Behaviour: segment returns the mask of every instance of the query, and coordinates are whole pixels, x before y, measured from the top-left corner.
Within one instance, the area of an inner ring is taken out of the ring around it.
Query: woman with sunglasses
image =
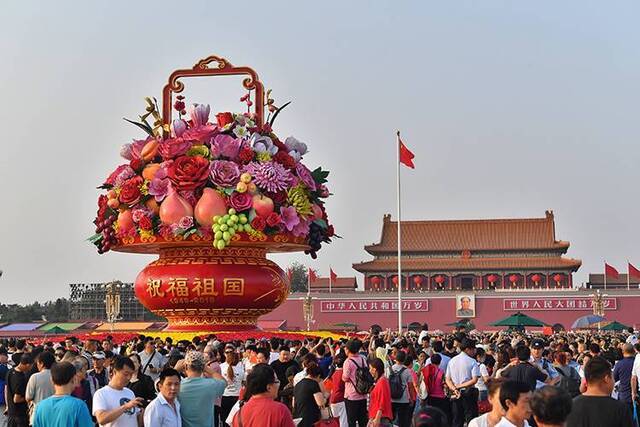
[[[238,400],[242,384],[245,378],[245,371],[238,354],[233,346],[227,345],[224,351],[225,361],[220,365],[222,377],[228,382],[222,397],[221,406],[221,420],[226,420],[230,412],[234,405]]]

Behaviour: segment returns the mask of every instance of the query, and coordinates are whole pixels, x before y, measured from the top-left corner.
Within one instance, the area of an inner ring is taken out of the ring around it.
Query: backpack
[[[392,370],[389,377],[390,392],[391,398],[397,400],[402,398],[404,394],[405,385],[402,379],[402,374],[406,368],[402,367],[400,370],[396,371]]]
[[[355,359],[352,359],[356,366],[355,379],[354,385],[356,392],[363,395],[368,394],[374,386],[374,380],[365,362],[364,366],[359,366]]]
[[[563,389],[569,393],[572,398],[577,396],[581,393],[579,392],[580,387],[581,379],[575,369],[568,367],[568,372],[564,372],[565,367],[556,367],[557,372],[560,374],[560,380],[557,385],[558,387]]]

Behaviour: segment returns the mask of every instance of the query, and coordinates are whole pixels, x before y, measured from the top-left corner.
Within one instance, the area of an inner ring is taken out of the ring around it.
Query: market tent
[[[588,328],[593,325],[607,320],[603,317],[595,314],[589,314],[591,315],[586,315],[576,319],[572,325],[572,329]]]
[[[606,331],[623,331],[629,329],[629,326],[620,323],[616,321],[612,321],[612,322],[601,328],[601,330]]]
[[[545,323],[537,319],[531,317],[520,312],[516,312],[516,313],[508,317],[492,323],[490,325],[494,326],[517,327],[515,328],[526,327],[542,327],[547,325]]]

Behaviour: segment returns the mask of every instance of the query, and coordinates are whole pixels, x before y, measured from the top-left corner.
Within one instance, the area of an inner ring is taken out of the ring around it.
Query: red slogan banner
[[[503,299],[503,309],[506,311],[533,311],[552,310],[571,311],[592,310],[593,304],[591,298],[519,298],[515,299]],[[605,310],[617,310],[617,298],[604,298],[603,303]]]
[[[340,312],[392,312],[398,310],[398,302],[395,300],[322,300],[320,303],[320,311],[325,313]],[[402,304],[402,310],[409,312],[417,312],[428,311],[429,307],[427,299],[403,299]]]

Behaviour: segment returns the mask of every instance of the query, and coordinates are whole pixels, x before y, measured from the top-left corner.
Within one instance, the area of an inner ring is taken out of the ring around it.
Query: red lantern
[[[531,279],[535,284],[537,287],[541,279],[541,276],[539,274],[535,274],[531,276]]]
[[[496,280],[497,282],[498,276],[494,274],[489,274],[491,275],[487,276],[487,280],[493,285]]]
[[[392,282],[396,287],[398,283],[398,276],[394,276],[392,279]]]
[[[559,287],[561,286],[561,280],[563,279],[564,275],[560,274],[556,274],[553,276],[553,280],[556,282],[556,286]]]
[[[414,285],[415,283],[418,287],[423,281],[423,280],[422,276],[416,275],[418,276],[414,276],[413,279]]]
[[[518,275],[514,274],[511,274],[509,277],[509,281],[513,284],[515,284],[518,280]]]
[[[439,275],[434,278],[436,279],[434,279],[437,284],[442,284],[445,280],[443,276],[441,275]]]
[[[371,282],[373,285],[376,291],[379,289],[380,279],[379,277],[375,276],[371,278]]]

